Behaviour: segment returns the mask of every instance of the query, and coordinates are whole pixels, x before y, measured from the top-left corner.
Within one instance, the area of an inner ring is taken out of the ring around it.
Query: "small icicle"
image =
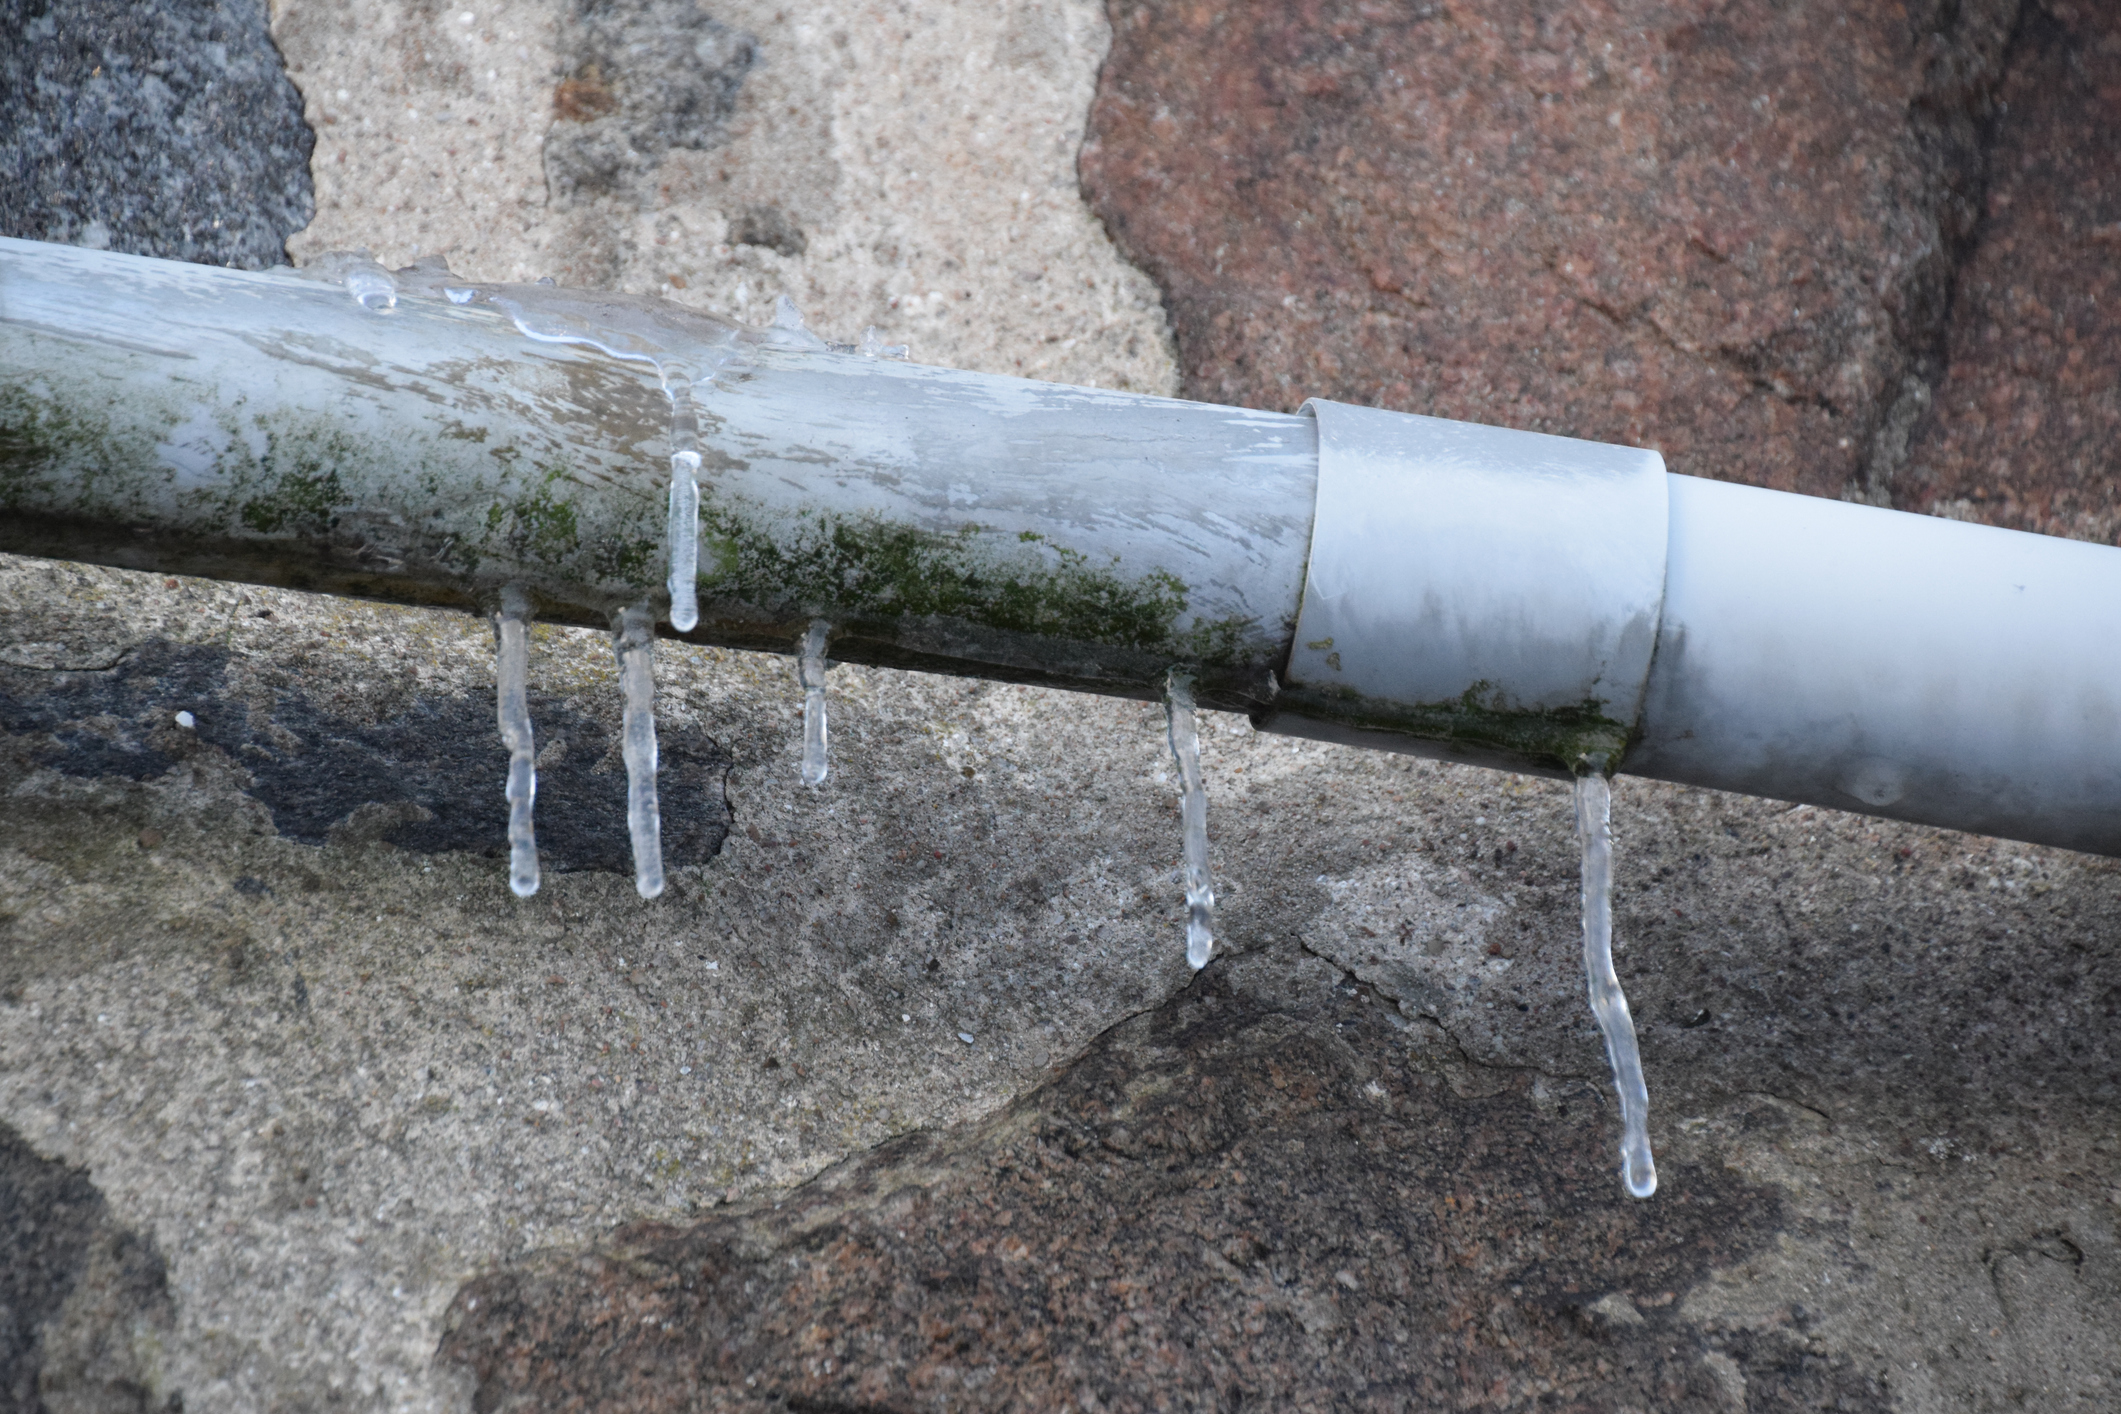
[[[531,603],[520,586],[510,585],[503,589],[501,609],[496,621],[498,644],[498,673],[497,712],[500,735],[511,756],[505,791],[509,805],[510,887],[518,897],[528,898],[538,892],[540,878],[534,834],[533,813],[536,785],[533,731],[527,707],[527,663]]]
[[[827,661],[825,657],[829,626],[824,620],[813,620],[801,642],[798,661],[799,682],[804,692],[804,732],[800,779],[807,785],[816,786],[824,782],[828,775],[826,706],[824,694]]]
[[[699,495],[697,476],[702,461],[697,448],[698,425],[689,383],[680,377],[666,381],[666,391],[672,405],[669,503],[667,537],[669,569],[670,623],[678,632],[688,632],[696,626],[698,618],[696,590],[698,550]]]
[[[615,618],[614,645],[619,662],[623,701],[622,752],[628,779],[628,823],[636,869],[636,889],[643,899],[657,898],[664,886],[656,776],[658,759],[653,713],[654,689],[652,654],[654,617],[646,602],[628,607]]]
[[[1192,674],[1175,667],[1167,674],[1166,699],[1169,744],[1180,776],[1183,837],[1183,869],[1188,909],[1187,935],[1187,961],[1195,971],[1207,966],[1214,948],[1214,895],[1209,869],[1206,830],[1206,800],[1201,771]]]
[[[1580,764],[1574,787],[1574,815],[1582,853],[1583,952],[1591,1006],[1604,1038],[1620,1101],[1623,1132],[1621,1145],[1624,1185],[1631,1196],[1644,1199],[1654,1194],[1658,1183],[1647,1131],[1648,1098],[1631,1015],[1612,962],[1612,864],[1609,787],[1603,757],[1588,757]]]

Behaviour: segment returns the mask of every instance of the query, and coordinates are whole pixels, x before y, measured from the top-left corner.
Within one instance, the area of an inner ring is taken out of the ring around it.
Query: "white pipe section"
[[[1284,696],[1257,720],[1263,729],[1557,774],[1604,753],[1628,773],[2102,853],[2121,851],[2121,549],[1667,474],[1655,453],[1313,402],[1321,450],[1313,547]]]
[[[1631,773],[2107,854],[2121,849],[2121,549],[1673,475],[1669,478],[1671,539],[1662,623],[1637,740],[1626,760]]]

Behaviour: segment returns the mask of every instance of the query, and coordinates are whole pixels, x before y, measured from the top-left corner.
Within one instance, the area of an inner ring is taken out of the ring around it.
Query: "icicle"
[[[827,723],[824,693],[827,664],[825,653],[830,626],[823,620],[813,620],[801,642],[798,663],[799,682],[804,692],[804,730],[801,775],[803,783],[813,786],[821,785],[827,777]]]
[[[698,619],[696,591],[698,548],[699,493],[697,478],[701,460],[697,447],[698,422],[691,397],[691,385],[680,377],[665,382],[672,409],[669,502],[667,536],[671,627],[682,633],[694,629]]]
[[[1209,869],[1205,827],[1206,801],[1202,779],[1191,674],[1174,667],[1167,676],[1166,699],[1169,744],[1180,775],[1184,873],[1188,910],[1186,959],[1195,971],[1204,967],[1210,959],[1214,944],[1214,896]]]
[[[510,887],[518,897],[528,898],[538,891],[540,880],[532,817],[536,789],[534,736],[527,706],[527,671],[530,601],[520,586],[510,585],[503,589],[501,610],[496,622],[498,642],[498,673],[497,712],[500,735],[511,756],[505,791],[509,805]]]
[[[654,617],[646,602],[625,608],[616,618],[613,641],[619,662],[623,700],[622,753],[628,776],[628,823],[636,869],[636,889],[645,900],[659,896],[664,886],[656,776],[657,746],[653,716],[654,685],[652,659]]]
[[[1583,949],[1591,1008],[1604,1037],[1620,1103],[1623,1130],[1621,1152],[1625,1188],[1631,1196],[1644,1199],[1655,1193],[1657,1182],[1647,1131],[1648,1098],[1630,1012],[1612,963],[1612,869],[1609,786],[1603,757],[1590,757],[1580,766],[1574,788],[1574,815],[1582,852],[1582,887]]]

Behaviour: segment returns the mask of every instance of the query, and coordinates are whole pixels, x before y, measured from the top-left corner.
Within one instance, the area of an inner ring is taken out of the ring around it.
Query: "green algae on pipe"
[[[657,377],[600,349],[541,341],[491,301],[455,305],[433,281],[401,280],[394,301],[288,271],[256,274],[0,239],[0,550],[423,604],[485,609],[507,583],[526,586],[544,620],[603,626],[616,608],[663,595],[670,416]],[[747,330],[672,305],[529,286],[490,287],[526,308],[653,317],[674,344],[691,338],[716,376],[699,400],[701,530],[696,641],[785,651],[813,618],[834,623],[834,657],[1155,697],[1172,662],[1197,664],[1203,704],[1256,710],[1271,698],[1298,608],[1313,500],[1315,452],[1311,419],[922,367]]]

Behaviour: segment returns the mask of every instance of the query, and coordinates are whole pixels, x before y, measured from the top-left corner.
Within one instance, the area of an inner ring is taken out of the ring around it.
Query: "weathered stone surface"
[[[466,1286],[441,1353],[476,1372],[479,1410],[1364,1408],[1784,1410],[1982,1407],[2039,1389],[2041,1408],[2093,1407],[2113,1366],[2062,1339],[2040,1353],[2053,1366],[1994,1370],[1994,1347],[1938,1384],[1924,1379],[1925,1335],[2066,1288],[2086,1323],[2121,1308],[2121,1257],[2107,1228],[2043,1228],[2006,1215],[2015,1199],[2068,1204],[2068,1186],[2038,1175],[2062,1155],[1980,1156],[1972,1173],[1912,1157],[1855,1157],[1885,1136],[1758,1093],[1725,1094],[1667,1133],[1660,1198],[1632,1203],[1613,1182],[1611,1111],[1602,1087],[1469,1063],[1441,1028],[1401,1016],[1318,961],[1283,947],[1216,966],[1188,993],[1106,1035],[1060,1078],[987,1122],[895,1141],[772,1204],[685,1229],[648,1225],[622,1231],[590,1253],[556,1252]],[[1991,1278],[1942,1295],[1950,1314],[1908,1310],[1907,1228],[1989,1268]],[[1798,1166],[1809,1183],[1775,1182]]]
[[[1099,0],[1032,0],[1008,5],[857,0],[502,0],[457,10],[420,0],[288,0],[275,6],[273,28],[317,132],[318,219],[289,245],[299,264],[335,248],[370,247],[392,268],[440,252],[458,273],[484,280],[536,279],[657,294],[718,314],[762,324],[785,293],[831,338],[855,343],[869,324],[926,363],[1168,394],[1176,380],[1157,289],[1115,251],[1075,183],[1075,155],[1109,30]]]
[[[0,990],[0,1117],[45,1157],[88,1170],[121,1224],[150,1238],[171,1264],[172,1329],[153,1350],[158,1387],[210,1408],[300,1408],[319,1389],[352,1408],[455,1408],[452,1381],[428,1365],[451,1294],[484,1265],[650,1215],[672,1220],[799,1179],[897,1133],[993,1111],[1110,1025],[1184,983],[1166,752],[1155,708],[838,667],[829,676],[835,774],[817,791],[796,781],[801,697],[788,659],[663,647],[657,715],[667,742],[708,770],[696,783],[664,778],[673,824],[734,825],[717,852],[673,830],[666,896],[643,904],[625,863],[615,664],[606,635],[538,629],[530,683],[552,731],[538,821],[600,853],[522,902],[507,893],[490,628],[474,620],[192,581],[0,558]],[[1305,770],[1246,730],[1210,732],[1211,769],[1237,751],[1267,780]],[[1286,909],[1265,877],[1233,893],[1234,918],[1286,932]]]
[[[1972,253],[1955,282],[1947,373],[1917,437],[1897,498],[1904,506],[2046,533],[2112,542],[2121,534],[2121,144],[2108,139],[2121,131],[2121,12],[2111,5],[2047,0],[2028,6],[1994,124],[1985,215]]]
[[[1474,1407],[1522,1407],[1559,1398],[1581,1407],[1723,1407],[1703,1334],[1675,1318],[1675,1294],[1768,1246],[1785,1219],[1780,1194],[1727,1172],[1674,1165],[1671,1203],[1632,1204],[1611,1180],[1599,1104],[1564,1106],[1551,1125],[1526,1125],[1529,1073],[1454,1094],[1465,1069],[1435,1027],[1414,1028],[1315,961],[1293,972],[1302,990],[1268,1001],[1233,988],[1221,965],[1181,1000],[1109,1033],[1059,1080],[987,1122],[953,1134],[908,1137],[823,1178],[773,1208],[688,1229],[630,1229],[588,1260],[566,1255],[469,1285],[442,1353],[477,1368],[482,1409],[713,1408],[712,1390],[818,1408],[1410,1407],[1480,1393]],[[1760,1408],[1883,1408],[1877,1382],[1836,1362],[1802,1360],[1803,1335],[1789,1327],[1745,1344]]]
[[[1773,7],[1632,0],[1560,8],[1503,0],[1384,7],[1344,0],[1218,5],[1115,0],[1113,53],[1102,74],[1081,165],[1086,191],[1121,245],[1165,290],[1190,396],[1284,409],[1313,396],[1660,448],[1673,470],[1819,494],[1885,495],[1940,359],[1953,262],[1974,226],[1982,165],[1979,135],[2017,1],[1807,0]]]
[[[314,141],[271,37],[262,0],[183,0],[140,6],[113,6],[85,0],[5,0],[0,15],[0,234],[255,269],[287,264],[283,242],[309,221],[314,207],[308,162]]]

